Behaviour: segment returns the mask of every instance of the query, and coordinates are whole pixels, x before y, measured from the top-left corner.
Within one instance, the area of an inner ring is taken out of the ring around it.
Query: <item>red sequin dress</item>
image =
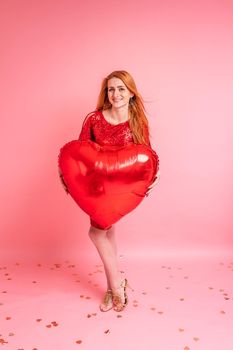
[[[102,111],[95,111],[88,115],[84,121],[78,140],[81,141],[91,140],[97,143],[102,146],[106,145],[119,146],[124,146],[130,143],[134,142],[131,130],[128,121],[124,122],[114,125],[108,122],[103,115]],[[101,227],[95,222],[91,219],[91,225],[97,228],[101,229]],[[149,142],[148,142],[150,147],[150,140]]]
[[[114,125],[107,122],[101,111],[96,111],[87,116],[87,117],[84,121],[81,132],[79,136],[79,141],[91,140],[97,143],[102,146],[105,145],[123,146],[129,143],[133,143],[133,138],[132,133],[130,129],[128,121]]]

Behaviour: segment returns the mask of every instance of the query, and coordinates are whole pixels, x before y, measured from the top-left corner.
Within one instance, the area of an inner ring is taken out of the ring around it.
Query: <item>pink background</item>
[[[94,109],[102,79],[114,69],[126,69],[132,74],[145,101],[151,127],[152,145],[160,157],[161,180],[151,194],[135,211],[117,223],[118,237],[122,249],[130,254],[155,254],[178,252],[183,254],[232,250],[232,202],[233,150],[232,131],[233,51],[232,47],[233,27],[232,3],[228,1],[157,1],[147,0],[140,2],[129,0],[117,2],[101,1],[51,1],[10,1],[1,3],[1,108],[1,228],[0,246],[3,254],[29,256],[89,252],[95,254],[87,234],[89,219],[65,193],[61,187],[57,173],[57,159],[60,148],[67,142],[77,138],[85,115]]]
[[[1,153],[0,284],[0,342],[4,350],[22,349],[27,350],[90,350],[94,347],[99,350],[143,349],[152,350],[228,350],[233,348],[232,335],[233,296],[232,275],[233,268],[232,249],[233,141],[232,137],[233,121],[233,46],[233,3],[229,0],[168,0],[120,1],[94,0],[78,1],[64,0],[10,0],[0,2],[0,24],[1,46],[0,62],[1,92]],[[119,262],[122,278],[127,277],[135,292],[128,291],[129,304],[121,316],[112,310],[103,314],[97,309],[106,287],[103,267],[94,246],[88,237],[89,219],[64,191],[58,178],[57,164],[60,148],[66,143],[78,137],[83,119],[95,107],[101,80],[114,69],[126,69],[132,74],[145,101],[151,127],[152,145],[160,157],[161,179],[149,197],[134,211],[117,224]]]

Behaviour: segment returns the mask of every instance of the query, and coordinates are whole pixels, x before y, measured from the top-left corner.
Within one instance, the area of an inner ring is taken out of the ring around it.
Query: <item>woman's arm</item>
[[[84,120],[82,126],[82,128],[80,134],[78,138],[79,141],[93,140],[92,125],[92,115],[94,114],[88,114]]]
[[[158,170],[156,174],[155,180],[154,181],[150,186],[147,191],[146,196],[150,195],[149,194],[153,189],[155,185],[159,182],[160,176],[160,170]]]
[[[61,182],[63,187],[67,194],[69,194],[69,192],[66,184],[64,180],[63,176],[59,167],[58,166],[58,171],[60,179]]]
[[[148,196],[151,191],[152,191],[154,187],[159,181],[160,177],[159,162],[159,158],[157,154],[152,148],[149,137],[149,136],[148,134],[148,139],[149,147],[151,148],[152,152],[154,155],[156,159],[157,165],[157,172],[155,178],[153,182],[149,187],[146,193],[146,196]]]

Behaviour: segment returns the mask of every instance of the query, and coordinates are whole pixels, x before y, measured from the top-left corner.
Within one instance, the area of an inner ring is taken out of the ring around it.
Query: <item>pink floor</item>
[[[75,349],[92,350],[108,350],[135,349],[158,350],[233,350],[233,258],[228,256],[202,257],[194,256],[176,258],[168,255],[145,259],[133,257],[126,254],[120,260],[122,275],[127,277],[135,292],[128,290],[129,304],[122,314],[112,311],[101,313],[97,307],[104,291],[105,281],[102,266],[97,256],[76,259],[66,259],[49,263],[41,261],[29,263],[24,260],[1,263],[0,268],[0,348],[12,350],[71,350]]]

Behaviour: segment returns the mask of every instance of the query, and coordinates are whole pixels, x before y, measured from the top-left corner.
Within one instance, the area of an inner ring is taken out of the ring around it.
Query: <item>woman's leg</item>
[[[89,232],[90,237],[97,249],[104,265],[107,280],[108,290],[112,290],[111,296],[105,294],[105,297],[103,301],[100,306],[101,311],[107,311],[112,308],[113,304],[112,296],[114,296],[114,300],[115,304],[114,309],[117,311],[122,311],[125,305],[125,290],[124,286],[125,284],[125,280],[120,281],[117,258],[117,251],[115,235],[115,228],[111,226],[111,229],[107,230],[102,230],[91,226]]]
[[[108,230],[102,230],[91,226],[89,231],[89,235],[91,239],[96,247],[103,263],[107,279],[108,289],[115,289],[119,286],[119,282],[120,278],[119,274],[117,258],[116,249],[116,243],[115,236],[114,227],[112,227]]]
[[[107,236],[109,240],[109,242],[110,242],[115,253],[116,259],[117,257],[117,247],[115,235],[115,227],[113,224],[110,229],[109,228],[107,232]]]

